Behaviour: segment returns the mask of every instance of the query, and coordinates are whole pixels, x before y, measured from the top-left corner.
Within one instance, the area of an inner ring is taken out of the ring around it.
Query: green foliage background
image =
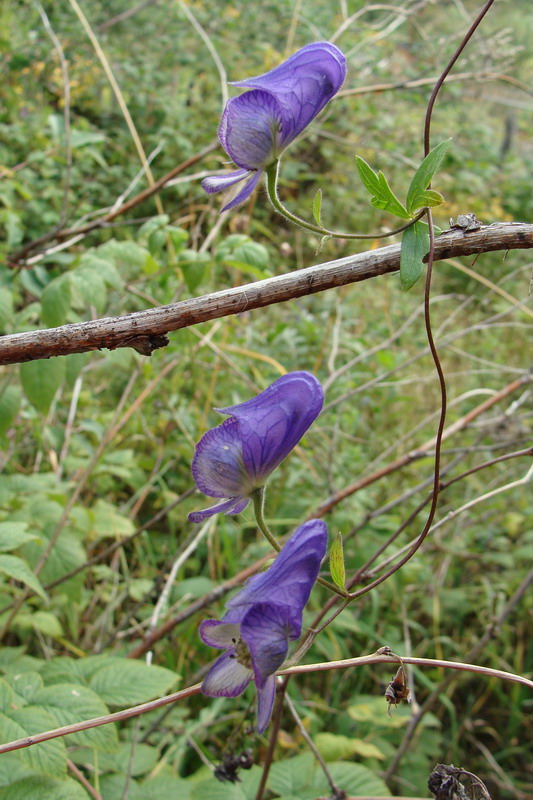
[[[288,370],[310,369],[327,384],[326,411],[270,483],[267,513],[277,535],[287,534],[332,493],[420,445],[434,434],[440,397],[423,327],[421,285],[404,294],[395,275],[171,333],[169,346],[147,359],[125,349],[4,367],[0,377],[0,634],[0,737],[5,741],[144,701],[198,680],[214,654],[196,636],[199,619],[221,613],[223,599],[189,618],[154,645],[153,665],[125,658],[145,634],[170,568],[192,530],[186,514],[207,502],[193,488],[190,466],[196,440],[219,420],[211,408],[243,400]],[[140,310],[347,255],[369,245],[331,239],[317,256],[317,238],[284,222],[270,211],[264,195],[220,219],[220,199],[205,196],[198,179],[227,163],[218,149],[160,194],[163,214],[150,199],[111,226],[20,268],[10,262],[12,252],[55,227],[69,226],[146,187],[137,152],[103,69],[68,0],[46,4],[50,23],[64,48],[70,74],[72,169],[66,170],[63,81],[59,60],[34,3],[3,0],[0,29],[0,333],[8,333]],[[437,77],[459,41],[478,2],[396,3],[398,13],[377,7],[360,15],[336,41],[350,61],[345,90],[283,158],[281,192],[289,207],[310,218],[316,188],[323,188],[322,216],[326,226],[366,232],[385,230],[392,218],[371,207],[354,165],[355,152],[384,173],[402,198],[422,157],[422,124],[431,85],[350,95],[350,89]],[[381,776],[403,739],[410,711],[400,707],[389,720],[382,694],[391,670],[363,669],[314,675],[291,683],[291,694],[312,738],[350,794],[427,796],[427,774],[436,762],[460,764],[483,778],[498,798],[524,797],[533,788],[531,694],[525,688],[461,673],[445,686],[440,670],[413,670],[416,702],[441,685],[439,700],[416,733],[387,790]],[[533,536],[531,493],[525,485],[496,496],[440,527],[413,561],[335,620],[306,656],[309,662],[367,654],[386,644],[399,653],[462,660],[491,624],[531,567]],[[442,229],[459,213],[475,212],[482,221],[531,220],[533,24],[529,0],[499,1],[455,69],[466,76],[445,86],[433,115],[433,142],[454,139],[434,185],[447,199],[434,215]],[[237,700],[196,698],[119,726],[108,726],[0,757],[0,800],[89,797],[67,763],[76,764],[105,800],[127,798],[254,798],[259,774],[257,765],[235,786],[218,784],[202,759],[217,763],[233,730],[252,721],[253,689]],[[174,1],[153,2],[123,22],[106,23],[130,4],[84,0],[82,6],[110,63],[157,179],[214,140],[221,108],[221,80],[205,44]],[[530,369],[532,310],[507,297],[526,298],[532,269],[527,251],[466,260],[478,279],[443,261],[435,269],[432,312],[450,395],[450,423]],[[219,53],[230,80],[262,72],[308,41],[329,38],[363,3],[205,1],[187,4]],[[421,501],[434,467],[426,457],[349,497],[326,518],[332,538],[342,530],[348,576],[363,564]],[[266,552],[249,511],[235,519],[222,517],[179,571],[159,625]],[[450,477],[480,462],[531,443],[532,396],[526,385],[445,443],[444,461]],[[313,798],[328,791],[291,717],[286,714],[269,785],[274,797]],[[482,664],[530,675],[533,662],[532,599],[530,590],[477,659]],[[438,519],[479,495],[522,477],[528,466],[520,458],[494,466],[452,486],[442,497]],[[59,579],[149,522],[147,528],[124,546],[64,582]],[[251,746],[259,764],[268,740],[236,735],[235,748]],[[327,597],[316,587],[307,610],[308,623]],[[420,531],[424,514],[402,535],[401,546]],[[30,588],[32,592],[13,617],[9,608]],[[53,546],[42,569],[35,571],[52,538]]]

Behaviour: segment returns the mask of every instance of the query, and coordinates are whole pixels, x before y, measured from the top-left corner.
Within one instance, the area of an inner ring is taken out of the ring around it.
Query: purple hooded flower
[[[346,64],[344,55],[336,46],[327,42],[315,42],[302,48],[281,64],[263,75],[235,82],[230,85],[249,88],[249,92],[229,100],[224,109],[219,129],[219,138],[222,146],[240,169],[226,175],[209,177],[202,181],[202,186],[209,194],[221,191],[240,181],[248,179],[242,190],[223,210],[229,209],[241,203],[252,193],[265,169],[279,159],[281,153],[306,127],[318,114],[341,87],[346,75]]]
[[[325,522],[314,518],[300,526],[285,545],[269,569],[251,578],[241,591],[227,603],[227,611],[221,620],[209,619],[202,622],[199,628],[200,637],[208,646],[226,649],[206,675],[201,688],[203,694],[213,697],[223,696],[234,697],[242,693],[252,678],[256,683],[258,702],[258,733],[264,732],[271,715],[275,693],[275,674],[287,656],[289,640],[297,639],[301,632],[303,611],[325,554],[328,536]]]
[[[253,491],[265,484],[266,479],[296,445],[321,411],[324,395],[319,381],[309,372],[297,371],[283,375],[257,396],[241,404],[215,410],[231,416],[220,425],[206,432],[197,445],[192,464],[193,477],[200,491],[211,497],[228,499],[204,510],[190,513],[188,519],[193,522],[200,522],[215,513],[238,514],[246,507]]]

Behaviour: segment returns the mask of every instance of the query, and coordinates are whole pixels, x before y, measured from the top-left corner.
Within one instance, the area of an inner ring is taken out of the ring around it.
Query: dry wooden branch
[[[168,344],[167,333],[213,319],[236,314],[397,271],[400,263],[400,244],[395,244],[260,281],[179,302],[118,317],[110,317],[48,329],[7,335],[0,338],[0,365],[9,364],[100,349],[114,349],[131,346],[143,355],[150,355],[155,350]],[[436,238],[435,260],[501,250],[533,248],[533,224],[519,223],[497,223],[471,231],[449,230]]]

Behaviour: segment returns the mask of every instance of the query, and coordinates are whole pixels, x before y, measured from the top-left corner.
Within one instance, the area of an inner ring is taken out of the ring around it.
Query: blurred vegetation
[[[192,490],[190,464],[197,438],[219,421],[212,408],[242,401],[288,370],[309,369],[327,384],[326,410],[271,481],[267,512],[276,534],[287,534],[333,492],[418,447],[434,434],[440,400],[423,324],[421,284],[405,295],[395,275],[171,333],[169,346],[147,359],[124,349],[5,367],[0,375],[0,515],[1,739],[8,740],[141,702],[199,680],[214,653],[196,635],[200,619],[220,613],[224,599],[191,616],[155,644],[152,664],[124,658],[145,636],[170,568],[193,529],[186,514],[206,501]],[[291,227],[270,211],[264,192],[225,218],[217,216],[222,200],[205,196],[198,179],[228,162],[222,150],[215,150],[159,194],[162,210],[151,198],[111,225],[47,253],[34,248],[23,265],[11,262],[15,251],[50,231],[87,221],[147,186],[134,143],[104,70],[69,1],[49,2],[46,12],[68,62],[70,136],[65,136],[65,88],[60,58],[34,2],[3,0],[0,11],[0,332],[9,333],[144,309],[347,255],[369,244],[330,240],[317,256],[317,237]],[[281,192],[289,207],[310,218],[314,191],[322,187],[324,224],[362,232],[385,230],[392,220],[371,207],[355,170],[355,153],[384,172],[401,195],[422,158],[422,125],[431,85],[350,95],[350,89],[438,77],[478,9],[478,2],[409,0],[367,9],[335,40],[349,58],[345,89],[283,158]],[[531,490],[517,485],[441,525],[410,564],[340,615],[305,656],[309,662],[368,654],[386,643],[398,653],[462,660],[490,626],[531,568],[533,549]],[[106,726],[1,757],[0,800],[90,797],[66,762],[77,765],[103,799],[254,798],[260,767],[242,773],[240,785],[217,784],[206,762],[220,762],[226,745],[252,749],[257,765],[264,759],[268,739],[249,733],[253,687],[242,698],[211,700],[201,696],[115,727]],[[433,144],[451,136],[454,142],[434,185],[447,199],[434,216],[443,229],[458,213],[475,212],[482,221],[532,220],[533,24],[529,0],[499,0],[453,71],[468,76],[445,85],[433,114]],[[113,19],[134,3],[83,0],[82,7],[117,80],[156,179],[214,141],[221,108],[221,80],[208,49],[176,1],[151,2],[124,20]],[[458,672],[445,686],[442,670],[412,670],[415,703],[442,687],[388,785],[394,794],[427,796],[427,778],[435,762],[460,764],[483,778],[497,799],[525,798],[533,792],[533,696],[523,687]],[[450,397],[450,424],[530,369],[531,306],[515,304],[527,297],[532,265],[527,251],[435,265],[432,314]],[[290,682],[290,692],[305,725],[342,787],[352,794],[387,795],[382,777],[404,737],[411,710],[402,706],[389,719],[383,694],[391,668],[313,674]],[[186,4],[219,54],[230,81],[262,72],[308,41],[330,38],[363,3],[205,1]],[[343,531],[349,575],[363,564],[424,498],[434,465],[425,457],[348,497],[326,517],[331,535]],[[156,627],[267,552],[249,511],[236,518],[220,517],[181,568]],[[531,444],[532,390],[524,385],[445,443],[443,463],[448,479],[488,459]],[[285,713],[269,787],[273,796],[314,798],[329,791],[289,713]],[[532,593],[530,589],[476,658],[480,664],[530,675],[533,668]],[[482,494],[523,477],[529,464],[517,458],[491,467],[454,484],[441,497],[437,519]],[[327,597],[318,586],[306,611],[309,624]],[[401,547],[420,531],[425,512],[397,540]],[[108,556],[105,548],[143,527],[147,528]],[[60,578],[101,554],[101,560],[61,583]]]

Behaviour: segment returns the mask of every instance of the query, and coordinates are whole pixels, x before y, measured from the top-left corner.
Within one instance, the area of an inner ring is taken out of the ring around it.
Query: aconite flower
[[[295,446],[321,411],[324,398],[322,386],[312,373],[304,371],[295,371],[280,377],[257,396],[240,404],[215,410],[230,415],[222,424],[206,432],[197,444],[192,464],[193,477],[200,491],[211,497],[228,499],[204,510],[190,513],[188,519],[193,522],[200,522],[215,513],[238,514],[246,507],[254,490],[264,486],[267,478]]]
[[[252,193],[265,169],[279,160],[281,153],[309,124],[340,89],[346,74],[346,61],[342,52],[333,44],[326,42],[315,42],[302,48],[277,67],[256,77],[234,82],[230,85],[248,88],[252,90],[228,101],[223,112],[219,130],[219,138],[223,147],[239,169],[224,175],[205,178],[201,186],[210,194],[222,191],[239,182],[246,180],[244,187],[222,210],[227,210],[243,202]]]
[[[321,562],[325,554],[328,536],[325,522],[314,518],[299,527],[285,545],[269,569],[251,578],[241,591],[227,603],[227,610],[221,620],[209,619],[200,623],[199,634],[205,644],[225,650],[208,672],[201,686],[202,694],[213,697],[235,697],[242,693],[253,677],[257,690],[257,732],[262,733],[269,722],[275,697],[275,674],[287,656],[289,641],[300,637],[302,622],[302,613],[318,574]]]

